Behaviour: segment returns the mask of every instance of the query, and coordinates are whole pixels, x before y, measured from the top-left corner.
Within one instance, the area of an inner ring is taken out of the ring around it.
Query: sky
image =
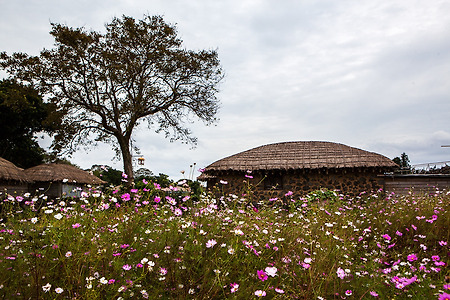
[[[225,1],[197,0],[77,0],[0,0],[0,50],[8,53],[23,52],[37,56],[42,49],[53,47],[50,22],[104,32],[104,25],[115,17],[130,16],[140,20],[145,15],[161,15],[167,23],[175,24],[185,47],[192,50],[210,49],[217,50],[225,75],[217,95],[221,103],[217,123],[206,127],[200,120],[189,126],[199,143],[194,147],[178,142],[172,142],[143,126],[135,131],[134,140],[145,159],[145,166],[155,174],[164,173],[175,179],[199,176],[198,170],[220,159],[261,145],[289,141],[327,141],[339,143],[384,155],[392,159],[404,152],[408,155],[412,164],[416,164],[450,161],[450,148],[440,146],[450,144],[450,4],[448,0],[379,0],[375,1],[357,0],[229,0]],[[102,144],[89,150],[80,149],[69,160],[83,168],[90,168],[93,164],[108,165],[118,169],[123,169],[121,160],[115,160],[110,145]],[[48,139],[39,141],[43,147],[48,146]],[[8,76],[3,72],[0,77]]]

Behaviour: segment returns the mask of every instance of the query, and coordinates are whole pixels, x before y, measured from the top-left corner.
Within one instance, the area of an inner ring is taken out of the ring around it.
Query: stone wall
[[[360,169],[332,169],[306,170],[276,171],[265,173],[256,172],[252,173],[230,172],[218,174],[214,174],[217,178],[208,180],[208,188],[213,189],[220,194],[234,194],[239,196],[245,195],[250,189],[257,200],[266,200],[277,197],[281,200],[288,191],[293,191],[292,197],[296,198],[304,196],[310,192],[323,188],[341,191],[342,194],[354,196],[364,192],[368,192],[375,191],[384,187],[384,178],[378,175],[384,174],[384,170],[372,168]],[[219,183],[224,181],[228,184]]]

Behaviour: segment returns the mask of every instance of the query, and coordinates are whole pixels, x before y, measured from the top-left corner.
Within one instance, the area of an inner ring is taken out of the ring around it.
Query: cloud
[[[41,49],[52,45],[49,20],[104,31],[103,25],[115,16],[129,15],[139,19],[145,14],[162,14],[167,22],[175,23],[187,49],[217,49],[226,74],[218,95],[223,105],[218,116],[220,120],[215,126],[205,127],[200,122],[190,126],[200,142],[195,149],[178,142],[172,143],[142,126],[136,134],[136,143],[146,158],[146,166],[155,173],[162,172],[176,178],[194,162],[200,167],[232,154],[268,143],[299,140],[328,140],[380,153],[392,158],[406,152],[413,163],[448,160],[448,148],[441,148],[440,144],[450,144],[448,111],[450,111],[450,83],[447,79],[450,66],[450,18],[450,3],[443,1],[424,2],[419,0],[375,1],[288,0],[277,2],[267,0],[193,1],[129,1],[119,0],[109,1],[107,6],[99,0],[63,2],[53,0],[33,1],[16,0],[3,3],[0,13],[0,40],[4,41],[1,51],[21,51],[37,54]],[[74,155],[74,162],[87,167],[92,163],[109,163],[114,155],[106,144],[88,153],[81,152]],[[112,162],[117,168],[121,168],[120,162]]]

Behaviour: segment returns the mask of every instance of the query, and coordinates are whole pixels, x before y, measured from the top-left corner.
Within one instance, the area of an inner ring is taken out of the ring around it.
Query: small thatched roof
[[[334,168],[351,168],[386,167],[392,168],[397,166],[392,160],[382,155],[337,143],[317,141],[303,141],[299,142],[287,142],[271,144],[258,147],[233,155],[217,161],[206,167],[204,175],[210,174],[215,171],[231,171],[284,170],[307,169]]]
[[[0,159],[0,179],[3,180],[10,181],[27,182],[29,181],[25,173],[24,174],[24,170],[16,166],[11,162],[5,159],[1,158]]]
[[[63,182],[85,184],[100,184],[104,183],[104,181],[93,175],[74,166],[66,164],[43,164],[24,170],[28,178],[36,182]]]

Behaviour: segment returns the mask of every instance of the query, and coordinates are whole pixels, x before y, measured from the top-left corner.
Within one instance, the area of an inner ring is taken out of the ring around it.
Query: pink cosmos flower
[[[435,256],[432,256],[432,260],[435,261],[439,261],[440,259],[441,258],[437,255],[433,255]]]
[[[407,260],[411,262],[414,261],[415,261],[419,258],[414,254],[411,254],[407,256]]]
[[[438,300],[450,300],[450,294],[446,293],[442,293],[444,294],[440,294]]]
[[[131,198],[130,194],[128,193],[126,193],[122,195],[121,198],[121,199],[125,201],[129,201]]]
[[[260,280],[264,281],[268,279],[268,277],[266,273],[262,270],[257,270],[257,275]]]
[[[230,284],[231,288],[231,293],[235,293],[238,289],[239,288],[239,284],[235,283],[232,283]]]
[[[341,268],[339,267],[336,272],[338,277],[341,279],[344,279],[346,275],[345,271]]]
[[[208,240],[206,244],[207,249],[208,248],[210,248],[215,247],[213,246],[217,244],[216,240],[212,239],[210,240]]]
[[[447,242],[445,241],[439,241],[439,245],[442,246],[446,246],[447,244]]]
[[[128,264],[124,265],[123,265],[122,269],[123,267],[123,270],[127,271],[131,270],[132,267]]]
[[[72,228],[77,228],[81,227],[81,224],[77,223],[76,223],[72,225]]]
[[[389,241],[391,240],[391,238],[388,234],[384,234],[383,236],[382,234],[382,237]]]
[[[256,290],[254,294],[258,297],[262,297],[266,296],[266,292],[261,290]]]
[[[370,295],[374,297],[378,297],[378,295],[375,291],[371,291],[370,294]]]
[[[161,200],[161,198],[157,196],[154,198],[154,202],[159,203]]]
[[[352,290],[346,290],[345,295],[348,296],[352,295]]]

